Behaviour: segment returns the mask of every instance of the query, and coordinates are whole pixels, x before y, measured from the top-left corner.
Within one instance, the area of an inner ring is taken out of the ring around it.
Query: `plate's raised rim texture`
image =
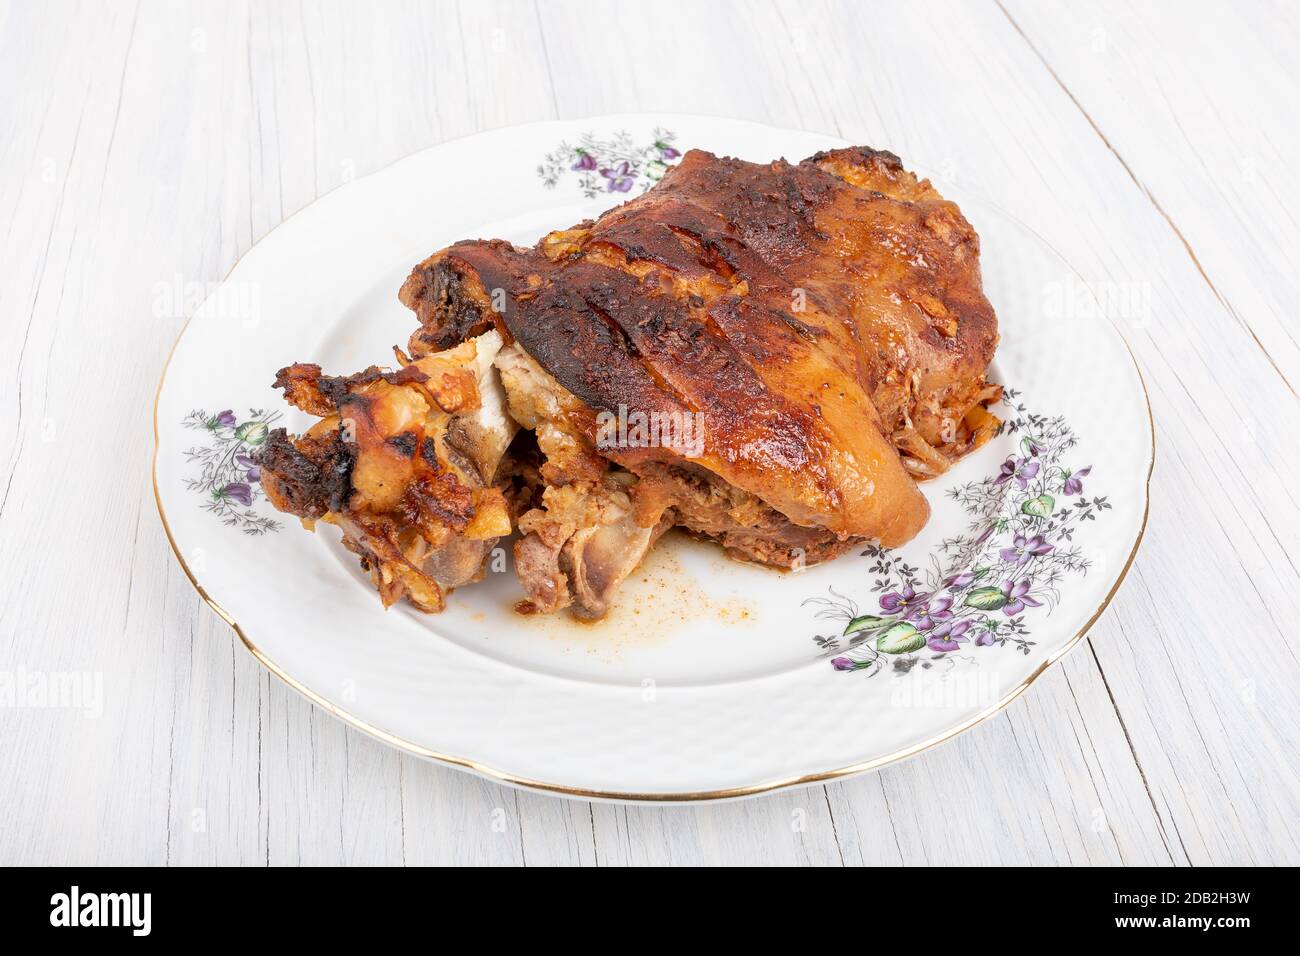
[[[270,658],[253,643],[233,616],[211,597],[188,564],[172,532],[158,485],[158,464],[160,449],[158,406],[172,360],[191,323],[193,315],[184,324],[167,354],[156,390],[152,411],[154,439],[151,474],[155,502],[167,540],[185,575],[203,601],[229,625],[255,659],[293,690],[350,726],[404,752],[476,774],[509,785],[571,798],[650,803],[683,803],[738,799],[783,789],[803,787],[865,773],[911,757],[956,737],[1004,709],[1084,638],[1109,605],[1126,578],[1144,538],[1150,511],[1150,484],[1155,462],[1155,429],[1149,394],[1139,362],[1119,327],[1108,318],[1109,325],[1124,346],[1140,384],[1148,418],[1150,455],[1143,484],[1142,516],[1134,542],[1121,571],[1099,605],[1078,631],[1019,683],[991,705],[945,731],[894,752],[828,770],[714,790],[642,793],[577,787],[515,775],[466,757],[438,752],[366,722],[302,684]],[[592,122],[639,119],[649,122],[667,120],[688,114],[612,114],[582,118]],[[445,142],[395,160],[368,175],[374,175],[424,152],[445,146]],[[522,123],[520,127],[562,126],[574,120]],[[780,128],[745,120],[726,120],[781,132]],[[303,210],[298,210],[268,232],[268,236]],[[223,283],[243,259],[242,255],[225,275]],[[493,131],[486,130],[463,138]]]

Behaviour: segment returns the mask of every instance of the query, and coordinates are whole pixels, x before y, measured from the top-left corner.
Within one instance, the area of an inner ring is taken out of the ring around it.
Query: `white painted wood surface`
[[[0,863],[995,864],[1263,864],[1300,862],[1299,474],[1300,433],[1300,120],[1300,12],[1294,4],[1150,2],[699,3],[658,0],[651,7],[580,2],[350,3],[55,3],[0,2],[0,600],[0,671],[103,674],[103,713],[0,705]],[[824,131],[891,150],[995,199],[1050,240],[1093,287],[1111,291],[1151,392],[1158,440],[1149,530],[1129,578],[1086,642],[1007,710],[954,742],[865,778],[727,805],[651,808],[573,802],[514,791],[399,754],[337,723],[267,675],[200,600],[173,559],[155,512],[149,476],[152,401],[160,368],[184,316],[156,317],[151,292],[158,281],[218,282],[239,256],[282,219],[336,185],[442,140],[520,121],[634,110],[714,113]]]

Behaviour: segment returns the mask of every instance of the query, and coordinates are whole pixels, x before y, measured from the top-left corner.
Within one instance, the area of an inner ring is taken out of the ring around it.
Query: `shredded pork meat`
[[[275,382],[290,403],[321,419],[301,437],[290,437],[284,429],[272,431],[259,455],[263,486],[273,506],[300,517],[309,529],[319,520],[340,527],[345,547],[359,555],[386,607],[403,597],[419,609],[431,612],[443,609],[446,592],[480,578],[492,547],[513,528],[507,484],[498,474],[517,427],[505,412],[504,397],[491,363],[501,345],[501,335],[492,331],[444,352],[412,361],[399,352],[400,371],[373,368],[349,377],[324,376],[318,365],[298,364],[281,369]]]

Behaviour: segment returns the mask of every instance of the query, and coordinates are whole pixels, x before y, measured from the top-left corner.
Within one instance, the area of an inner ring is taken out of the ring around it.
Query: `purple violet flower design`
[[[1047,544],[1042,535],[1035,535],[1029,538],[1022,534],[1015,534],[1013,547],[1003,548],[998,552],[1003,561],[1021,566],[1027,563],[1034,557],[1048,554],[1053,550],[1053,546]]]
[[[237,465],[244,469],[246,480],[250,483],[260,483],[260,468],[254,460],[247,455],[237,454],[234,459]]]
[[[630,165],[627,161],[622,161],[611,168],[600,169],[600,174],[608,180],[607,192],[629,192],[635,180],[635,176],[632,172]]]
[[[949,652],[958,650],[968,639],[965,635],[972,624],[968,619],[960,621],[940,624],[931,631],[926,641],[928,647],[937,652]]]
[[[281,522],[257,511],[256,505],[261,474],[254,449],[267,440],[270,427],[280,417],[280,413],[249,407],[247,416],[237,416],[231,408],[211,414],[203,409],[193,409],[181,422],[183,427],[201,432],[204,436],[203,443],[187,449],[184,453],[186,460],[194,470],[184,481],[188,489],[201,495],[201,508],[219,517],[226,526],[237,528],[246,534],[256,536],[279,530]]]
[[[668,129],[654,128],[652,135],[643,140],[635,138],[626,131],[615,132],[605,136],[590,131],[582,133],[576,146],[562,142],[557,149],[547,154],[535,170],[547,189],[555,188],[561,181],[574,179],[586,198],[593,199],[602,194],[644,191],[660,180],[667,171],[683,154],[682,149],[674,145],[675,134]]]
[[[813,638],[835,670],[901,674],[936,666],[931,657],[953,654],[942,665],[945,670],[958,666],[958,650],[972,651],[963,661],[996,654],[974,654],[974,648],[996,647],[1028,656],[1038,644],[1032,632],[1033,608],[1046,617],[1069,576],[1087,574],[1093,560],[1091,547],[1073,536],[1109,506],[1106,498],[1082,498],[1094,465],[1071,470],[1063,459],[1078,445],[1078,437],[1063,417],[1031,414],[1021,405],[1007,401],[1012,413],[1004,430],[1015,435],[1018,446],[979,480],[965,481],[945,493],[970,519],[965,532],[943,540],[930,558],[928,571],[918,572],[916,556],[875,545],[863,550],[873,580],[871,602],[878,600],[880,611],[869,606],[865,614],[858,602],[829,588],[829,597],[811,597],[804,602],[820,607],[815,616],[842,622],[842,634]],[[1018,394],[1008,389],[1006,397],[1014,400]]]
[[[930,594],[918,594],[911,585],[905,585],[901,592],[890,592],[882,596],[879,603],[882,609],[890,613],[903,612],[904,619],[910,619],[924,609],[925,602],[930,598]]]
[[[914,619],[916,628],[920,631],[928,631],[943,623],[952,619],[954,615],[950,609],[953,603],[952,598],[944,597],[933,600],[928,604],[917,609],[917,615]]]
[[[995,480],[995,485],[1001,485],[1013,479],[1017,482],[1018,487],[1023,491],[1027,486],[1028,480],[1037,476],[1041,468],[1041,464],[1037,461],[1027,457],[1025,458],[1008,458],[1001,467],[1001,473]]]
[[[1068,472],[1065,473],[1065,480],[1062,489],[1065,496],[1072,496],[1081,494],[1083,490],[1083,486],[1082,479],[1088,475],[1092,469],[1090,465],[1072,473]]]
[[[1041,607],[1041,602],[1027,595],[1033,581],[1029,578],[1025,578],[1018,582],[1014,582],[1010,578],[1003,583],[1002,590],[1007,599],[1007,603],[1002,607],[1002,613],[1009,617],[1023,612],[1026,606]]]
[[[227,484],[218,494],[222,497],[236,501],[245,507],[251,506],[252,500],[252,492],[251,488],[248,484],[235,482]]]

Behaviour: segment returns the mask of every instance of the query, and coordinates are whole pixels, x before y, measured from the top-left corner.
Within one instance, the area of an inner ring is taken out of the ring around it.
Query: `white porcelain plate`
[[[803,572],[785,574],[728,561],[713,547],[670,534],[620,593],[617,610],[598,625],[514,613],[522,592],[510,568],[453,594],[444,614],[428,617],[403,604],[386,611],[332,528],[311,535],[267,504],[249,456],[272,426],[299,430],[309,422],[270,387],[276,369],[301,359],[342,375],[385,361],[416,325],[395,294],[413,264],[456,239],[496,236],[527,244],[638,194],[691,146],[761,162],[849,144],[830,137],[714,118],[630,115],[520,126],[449,142],[339,188],[286,221],[252,249],[195,313],[174,349],[156,403],[155,489],[170,538],[190,578],[265,666],[338,717],[402,749],[513,783],[564,794],[639,800],[683,800],[739,796],[866,771],[941,742],[997,711],[1075,643],[1106,605],[1131,561],[1144,526],[1153,443],[1147,398],[1129,351],[1079,277],[1037,236],[994,204],[937,183],[980,231],[985,289],[998,313],[1002,338],[992,376],[1007,387],[1003,432],[925,490],[934,515],[921,536],[897,552],[868,548]],[[903,162],[926,175],[925,156]]]

